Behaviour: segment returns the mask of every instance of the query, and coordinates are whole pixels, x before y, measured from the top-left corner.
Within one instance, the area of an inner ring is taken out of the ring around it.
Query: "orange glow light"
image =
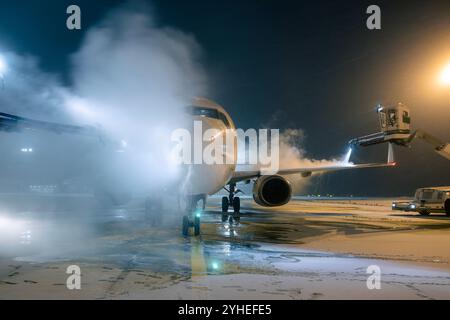
[[[450,86],[450,62],[442,71],[439,78],[439,82],[443,85],[446,86]]]

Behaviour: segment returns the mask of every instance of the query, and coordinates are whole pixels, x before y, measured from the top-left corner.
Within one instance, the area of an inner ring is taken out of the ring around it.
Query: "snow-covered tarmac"
[[[424,217],[411,213],[394,212],[390,210],[391,199],[344,199],[314,200],[296,199],[286,206],[268,209],[257,206],[250,200],[242,200],[242,218],[239,224],[222,223],[220,217],[219,198],[212,198],[202,218],[202,237],[183,238],[180,234],[180,217],[169,213],[158,227],[148,225],[138,201],[124,208],[98,208],[92,205],[91,197],[47,197],[43,199],[29,199],[20,196],[2,195],[5,200],[0,212],[0,299],[7,299],[230,299],[450,299],[450,219],[441,214]],[[81,290],[68,290],[66,285],[68,265],[78,265],[81,270]],[[370,290],[367,284],[369,266],[380,268],[380,288]]]

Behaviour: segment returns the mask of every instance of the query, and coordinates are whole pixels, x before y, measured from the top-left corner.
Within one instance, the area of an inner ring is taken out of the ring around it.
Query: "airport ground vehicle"
[[[419,138],[431,145],[438,154],[446,159],[450,160],[450,143],[446,143],[430,134],[422,130],[418,129],[414,131],[411,130],[411,113],[409,108],[401,102],[396,105],[388,106],[377,105],[376,111],[379,119],[380,131],[375,133],[353,139],[348,143],[352,146],[362,147],[384,143],[388,143],[391,149],[393,144],[405,147],[411,147],[412,140]],[[450,187],[433,187],[429,188],[423,188],[417,189],[413,202],[393,202],[392,206],[392,210],[415,211],[423,215],[428,215],[432,212],[446,212],[450,217]]]
[[[418,212],[422,215],[428,215],[432,212],[445,212],[447,216],[450,216],[450,186],[446,187],[438,187],[420,188],[416,190],[414,200],[411,202],[393,202],[392,207],[393,210],[410,211],[414,211]]]

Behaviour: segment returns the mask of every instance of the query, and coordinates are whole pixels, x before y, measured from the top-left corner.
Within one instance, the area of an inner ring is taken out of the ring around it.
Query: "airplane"
[[[253,199],[257,204],[267,207],[275,207],[284,205],[290,201],[292,194],[292,189],[290,183],[284,176],[299,174],[306,179],[314,173],[322,173],[367,168],[392,167],[396,165],[393,156],[392,144],[389,144],[387,163],[367,163],[359,164],[345,163],[337,165],[328,165],[313,167],[303,167],[280,169],[274,174],[266,175],[261,169],[241,170],[237,168],[236,162],[220,164],[199,164],[184,166],[182,187],[178,191],[179,207],[183,213],[182,234],[188,236],[192,227],[194,236],[200,235],[200,215],[197,208],[199,201],[203,202],[202,207],[205,208],[207,198],[223,189],[228,192],[228,196],[223,196],[221,204],[222,214],[222,223],[227,221],[231,223],[240,221],[240,198],[236,195],[241,191],[237,189],[237,183],[254,181],[253,190]],[[20,131],[25,129],[50,131],[56,133],[63,133],[101,136],[97,128],[62,124],[31,119],[0,112],[0,131]],[[216,129],[222,132],[226,130],[237,130],[231,117],[224,108],[215,102],[204,98],[195,98],[187,110],[191,119],[195,121],[201,121],[203,130]],[[145,203],[146,210],[154,210],[158,208],[156,197],[149,197]],[[233,213],[228,213],[230,206]]]

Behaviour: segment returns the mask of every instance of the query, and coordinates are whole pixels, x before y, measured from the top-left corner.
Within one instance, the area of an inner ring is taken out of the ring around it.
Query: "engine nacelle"
[[[283,205],[289,202],[291,198],[292,193],[292,189],[290,183],[284,178],[275,174],[270,176],[263,176],[257,179],[253,187],[253,198],[256,203],[260,205],[268,207],[279,206]]]

